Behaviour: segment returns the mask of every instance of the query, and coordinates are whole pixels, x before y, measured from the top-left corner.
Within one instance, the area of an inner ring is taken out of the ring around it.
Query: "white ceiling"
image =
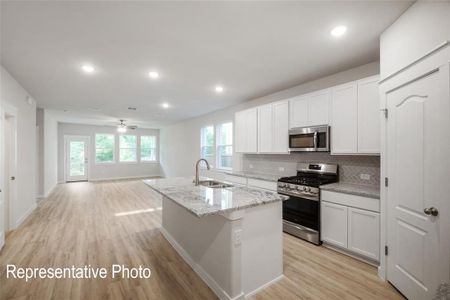
[[[411,5],[411,1],[380,1],[216,2],[77,2],[1,1],[1,63],[31,94],[38,102],[38,106],[68,112],[59,114],[67,121],[92,123],[109,122],[122,118],[144,127],[159,127],[169,123],[200,115],[244,101],[378,59],[380,33]],[[339,23],[349,26],[347,34],[339,39],[332,38],[328,32]],[[96,74],[86,75],[80,68],[87,61],[97,68]],[[161,76],[154,82],[146,75],[151,69],[157,69]],[[225,92],[219,95],[212,90],[217,83],[224,84]],[[165,110],[159,105],[168,101],[172,108]],[[128,106],[135,106],[139,109],[133,112],[127,110]]]

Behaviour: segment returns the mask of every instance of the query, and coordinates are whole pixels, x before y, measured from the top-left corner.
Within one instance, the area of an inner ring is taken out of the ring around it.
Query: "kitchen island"
[[[146,184],[162,195],[162,225],[161,232],[182,257],[216,294],[221,299],[241,299],[254,293],[283,277],[282,220],[282,202],[286,197],[271,191],[236,185],[228,187],[217,187],[195,186],[191,177],[178,177],[163,179],[143,180]]]

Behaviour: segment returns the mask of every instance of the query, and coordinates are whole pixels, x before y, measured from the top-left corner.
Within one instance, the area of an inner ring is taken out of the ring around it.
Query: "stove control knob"
[[[311,192],[311,188],[309,187],[307,188],[306,189],[307,192]]]
[[[305,191],[306,191],[306,187],[303,186],[302,190]]]

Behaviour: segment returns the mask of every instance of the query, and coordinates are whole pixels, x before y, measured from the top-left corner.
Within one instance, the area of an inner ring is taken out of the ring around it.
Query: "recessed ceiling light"
[[[82,68],[82,70],[87,73],[92,73],[96,70],[95,69],[92,65],[85,64],[87,65],[83,65]]]
[[[222,93],[224,90],[223,86],[222,86],[219,85],[215,87],[215,91],[218,93]]]
[[[148,74],[150,78],[155,79],[157,79],[159,77],[159,73],[155,71],[150,71]]]
[[[170,107],[169,103],[163,103],[161,106],[166,109]]]
[[[347,30],[347,27],[343,25],[340,25],[335,27],[331,30],[330,34],[335,37],[339,37],[345,34]]]

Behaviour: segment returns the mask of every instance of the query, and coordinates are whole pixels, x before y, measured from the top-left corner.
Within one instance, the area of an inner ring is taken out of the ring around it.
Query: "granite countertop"
[[[265,174],[249,172],[239,171],[229,171],[224,173],[236,176],[249,178],[262,180],[274,182],[278,181],[278,179],[282,177],[281,175]]]
[[[200,185],[195,187],[192,177],[173,177],[175,178],[155,179],[143,180],[143,182],[162,195],[174,201],[195,215],[199,217],[233,211],[274,202],[286,200],[288,197],[266,190],[234,185],[236,186],[225,188],[210,188]],[[209,178],[201,177],[201,180],[211,179]]]
[[[338,192],[343,193],[378,199],[380,199],[380,187],[376,186],[361,185],[339,182],[338,183],[334,183],[321,186],[320,187],[321,190]]]

